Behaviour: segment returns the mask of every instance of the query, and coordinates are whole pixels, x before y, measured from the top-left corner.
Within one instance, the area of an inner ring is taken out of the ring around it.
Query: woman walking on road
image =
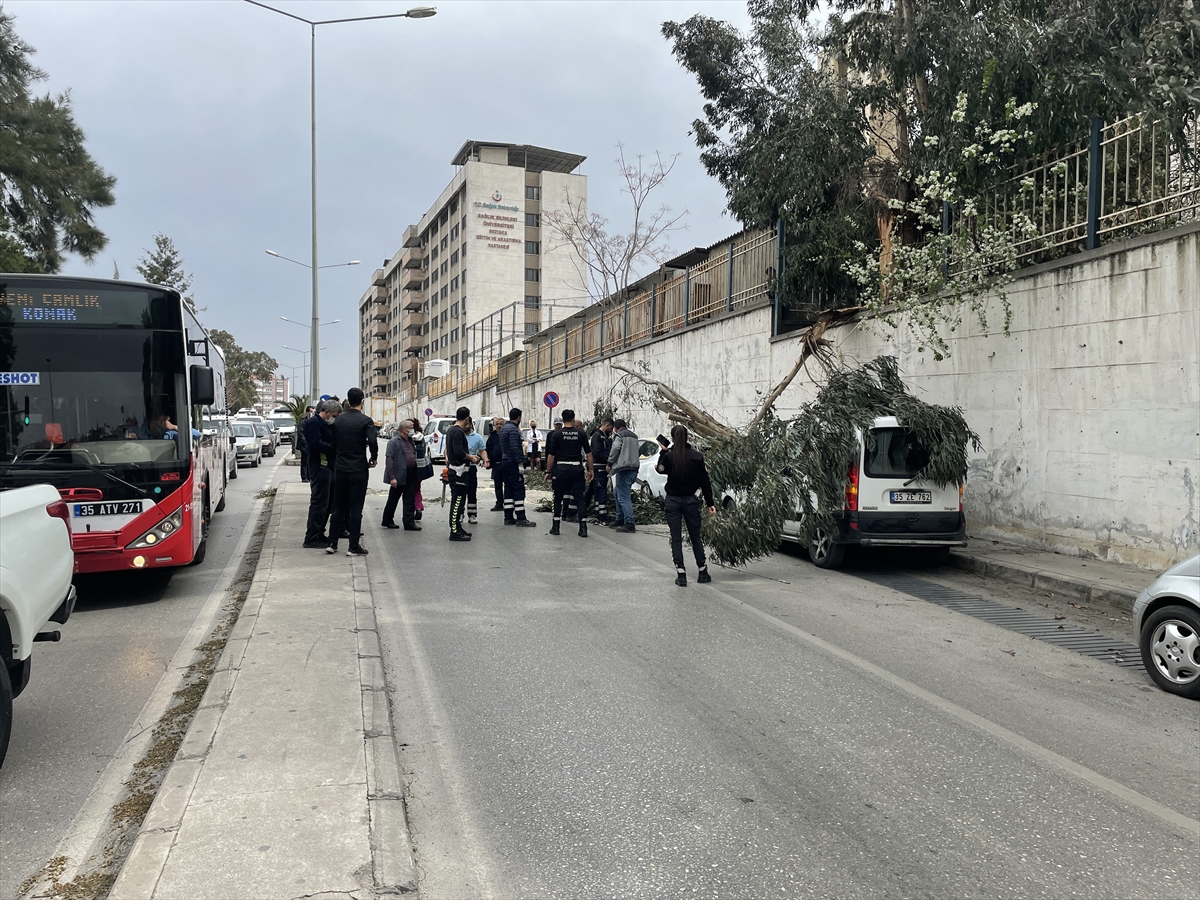
[[[688,431],[684,425],[675,425],[671,431],[672,446],[660,452],[656,468],[659,473],[667,475],[665,513],[670,532],[672,557],[677,573],[675,584],[686,587],[687,581],[682,549],[682,524],[686,523],[690,542],[699,571],[697,579],[699,583],[711,582],[701,539],[700,501],[696,492],[701,492],[710,515],[716,513],[711,483],[702,455],[687,443]]]

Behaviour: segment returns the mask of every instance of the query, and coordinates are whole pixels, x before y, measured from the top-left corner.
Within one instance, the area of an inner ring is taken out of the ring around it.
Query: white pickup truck
[[[0,766],[7,752],[13,717],[13,699],[21,693],[29,682],[33,642],[41,640],[58,641],[58,631],[42,632],[48,622],[65,623],[74,609],[76,594],[72,583],[73,561],[69,528],[69,509],[54,487],[45,484],[0,491],[0,609],[4,613],[0,620],[0,723]]]

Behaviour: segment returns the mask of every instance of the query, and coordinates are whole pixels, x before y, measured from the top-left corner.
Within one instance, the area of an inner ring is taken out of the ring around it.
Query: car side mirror
[[[216,402],[214,373],[212,367],[192,365],[190,369],[190,379],[191,401],[192,405],[211,406]]]

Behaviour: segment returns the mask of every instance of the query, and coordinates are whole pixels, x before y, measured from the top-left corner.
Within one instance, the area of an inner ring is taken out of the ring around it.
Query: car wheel
[[[2,767],[10,741],[13,713],[13,698],[11,681],[7,667],[0,659],[0,767]]]
[[[653,491],[648,482],[642,481],[638,481],[638,489],[639,493],[643,499],[648,501],[653,500],[654,496]]]
[[[950,559],[950,547],[936,547],[926,550],[925,561],[928,567],[935,568],[939,568],[948,564]]]
[[[260,457],[256,457],[250,460],[250,468],[257,468],[259,464]]]
[[[229,474],[229,480],[235,480],[238,476],[238,464],[235,458],[233,470]]]
[[[845,546],[835,542],[834,536],[822,528],[817,528],[809,547],[809,556],[814,565],[823,569],[836,569],[843,563],[845,552]]]
[[[224,510],[226,505],[227,480],[223,487],[221,499],[215,508],[214,512],[220,512]]]
[[[1140,648],[1144,666],[1157,685],[1165,691],[1192,699],[1200,699],[1200,611],[1184,606],[1167,606],[1157,610],[1144,622],[1140,637]]]
[[[727,496],[721,502],[722,511],[733,511],[736,507],[736,503],[733,497]]]

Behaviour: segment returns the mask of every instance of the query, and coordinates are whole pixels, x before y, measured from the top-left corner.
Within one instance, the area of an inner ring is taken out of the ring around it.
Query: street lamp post
[[[319,385],[319,323],[318,254],[316,119],[315,57],[315,33],[318,26],[380,19],[403,18],[419,19],[435,16],[437,11],[435,7],[420,6],[411,8],[404,13],[313,21],[268,5],[257,0],[246,0],[251,4],[304,23],[310,25],[310,74],[311,146],[311,209],[312,243],[311,269],[312,279],[311,342],[312,367],[311,376],[312,393],[316,395]]]
[[[302,364],[299,368],[303,371],[309,370],[308,360],[311,350],[303,350],[285,345],[281,345],[283,349],[286,349],[293,352],[300,352],[302,355]],[[310,387],[309,397],[311,402],[315,403],[317,398]],[[320,350],[324,351],[328,347],[321,347]],[[289,367],[294,369],[295,367]]]

